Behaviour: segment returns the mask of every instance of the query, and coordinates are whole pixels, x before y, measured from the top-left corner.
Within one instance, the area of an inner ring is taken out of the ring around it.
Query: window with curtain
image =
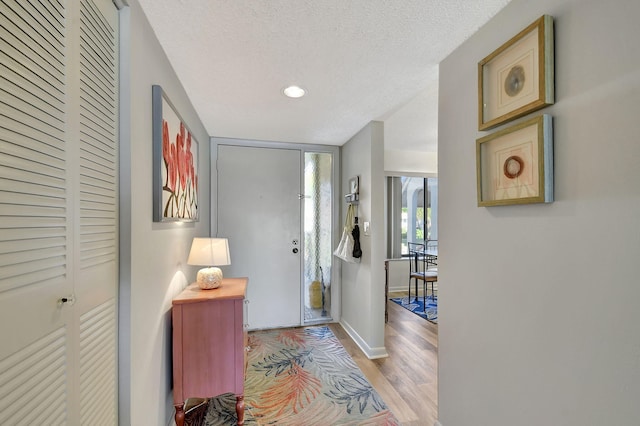
[[[408,255],[407,242],[423,242],[429,240],[437,240],[437,192],[438,178],[432,178],[401,176],[387,177],[387,196],[388,210],[387,214],[388,222],[388,257],[397,258]]]

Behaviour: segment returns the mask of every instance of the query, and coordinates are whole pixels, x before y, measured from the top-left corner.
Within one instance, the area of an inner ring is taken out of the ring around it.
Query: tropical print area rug
[[[391,426],[399,423],[338,340],[327,326],[272,330],[251,332],[249,336],[250,349],[245,384],[245,425],[350,425]],[[206,426],[236,425],[235,398],[231,393],[210,399],[204,422]]]
[[[435,301],[432,295],[426,299],[426,310],[422,298],[423,297],[419,296],[409,301],[409,297],[395,298],[390,299],[394,302],[417,315],[425,319],[434,323],[438,323],[437,298]]]

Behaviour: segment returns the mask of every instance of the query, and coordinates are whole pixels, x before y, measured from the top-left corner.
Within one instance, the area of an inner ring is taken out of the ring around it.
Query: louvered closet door
[[[72,293],[69,259],[71,252],[68,213],[69,204],[66,169],[68,151],[65,128],[65,106],[67,93],[64,58],[66,42],[64,9],[58,4],[50,4],[38,12],[28,2],[2,0],[0,34],[0,339],[0,424],[63,424],[67,417],[66,395],[70,340],[68,330],[71,313],[57,305],[57,299]],[[34,412],[32,406],[42,407]]]
[[[0,0],[0,342],[0,424],[23,425],[113,425],[117,423],[116,309],[117,291],[117,108],[118,79],[117,10],[110,0]]]
[[[82,0],[79,6],[79,49],[78,89],[77,114],[79,127],[74,138],[79,143],[74,172],[78,178],[75,182],[74,231],[74,286],[77,302],[74,308],[74,329],[79,332],[76,350],[79,356],[79,381],[74,389],[79,390],[80,425],[117,425],[117,322],[117,281],[118,277],[117,250],[117,191],[118,79],[117,11],[110,1]]]

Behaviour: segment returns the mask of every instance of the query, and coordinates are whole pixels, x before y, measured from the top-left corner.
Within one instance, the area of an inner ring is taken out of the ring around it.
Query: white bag
[[[334,255],[343,260],[350,263],[356,263],[357,259],[353,257],[352,252],[353,254],[354,241],[350,231],[345,227],[343,231],[342,237],[340,242],[337,248],[334,252]]]
[[[343,232],[339,245],[333,254],[339,258],[349,263],[359,263],[361,259],[353,257],[354,239],[352,234],[354,213],[353,210],[353,205],[349,204],[347,211],[347,215]]]

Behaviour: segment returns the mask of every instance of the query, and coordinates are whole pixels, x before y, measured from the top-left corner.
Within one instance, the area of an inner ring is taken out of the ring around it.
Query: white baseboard
[[[407,292],[408,288],[407,284],[403,286],[389,287],[388,291],[391,293],[392,292]]]
[[[384,346],[375,348],[370,347],[360,336],[348,323],[341,319],[340,323],[343,328],[352,339],[369,359],[373,359],[384,358],[389,356]]]

